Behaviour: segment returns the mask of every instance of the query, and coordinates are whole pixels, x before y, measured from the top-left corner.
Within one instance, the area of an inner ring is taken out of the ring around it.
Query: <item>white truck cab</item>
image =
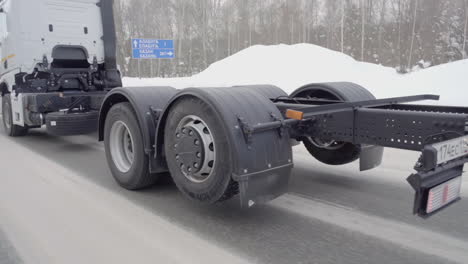
[[[24,135],[29,128],[36,128],[45,125],[50,133],[60,135],[85,134],[94,131],[97,125],[97,114],[102,98],[108,90],[121,85],[121,79],[117,68],[115,56],[115,31],[112,7],[112,0],[3,0],[0,4],[0,92],[2,96],[2,113],[5,130],[10,136]]]

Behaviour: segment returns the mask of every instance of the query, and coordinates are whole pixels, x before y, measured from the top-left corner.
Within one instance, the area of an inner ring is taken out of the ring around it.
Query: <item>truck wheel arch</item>
[[[103,141],[104,139],[104,133],[105,121],[107,117],[107,115],[112,106],[116,104],[125,102],[129,102],[129,100],[127,96],[122,93],[115,91],[117,92],[112,92],[106,96],[105,100],[104,100],[100,109],[99,117],[98,132],[98,137],[99,141]]]
[[[159,123],[156,133],[156,159],[167,159],[163,147],[165,143],[164,135],[167,118],[175,103],[188,97],[198,98],[215,111],[225,129],[229,148],[233,158],[232,162],[233,170],[232,179],[238,183],[241,205],[247,207],[257,203],[263,203],[273,199],[286,192],[292,167],[292,149],[288,132],[281,134],[279,130],[275,130],[254,134],[248,140],[243,131],[242,121],[247,125],[270,122],[275,118],[282,120],[282,115],[274,104],[264,95],[254,91],[248,87],[232,87],[228,88],[189,88],[182,91],[170,100],[159,119]],[[265,163],[255,162],[255,158],[265,161]]]
[[[138,121],[142,134],[146,154],[150,155],[154,149],[155,140],[154,136],[156,132],[157,122],[150,109],[164,109],[169,101],[178,91],[172,87],[128,87],[126,88],[115,88],[107,95],[102,104],[99,117],[99,141],[104,141],[104,133],[105,121],[108,113],[112,106],[119,103],[128,102],[130,103],[137,116]],[[152,163],[150,169],[152,173],[166,172],[165,167],[160,165],[160,160],[151,159]]]

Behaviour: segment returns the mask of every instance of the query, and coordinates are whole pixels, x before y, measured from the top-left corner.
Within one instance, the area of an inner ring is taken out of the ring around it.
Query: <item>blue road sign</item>
[[[132,57],[135,59],[170,59],[175,58],[174,40],[145,39],[132,39]]]

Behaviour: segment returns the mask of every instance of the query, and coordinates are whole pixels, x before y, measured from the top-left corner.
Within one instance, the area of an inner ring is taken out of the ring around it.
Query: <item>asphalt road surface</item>
[[[13,246],[7,252],[15,251],[23,263],[279,263],[468,263],[468,199],[463,200],[428,220],[423,220],[412,215],[413,190],[405,181],[418,157],[417,153],[386,149],[384,164],[380,168],[364,173],[358,172],[357,163],[335,168],[321,165],[308,155],[302,146],[295,149],[295,166],[288,194],[268,204],[251,209],[240,209],[235,201],[211,206],[194,203],[183,198],[169,178],[163,179],[161,183],[144,191],[132,192],[121,189],[113,180],[107,167],[103,146],[92,136],[66,137],[51,137],[42,130],[32,131],[27,137],[12,139],[5,136],[0,128],[0,228]],[[468,195],[468,182],[465,176],[463,191],[464,198]]]

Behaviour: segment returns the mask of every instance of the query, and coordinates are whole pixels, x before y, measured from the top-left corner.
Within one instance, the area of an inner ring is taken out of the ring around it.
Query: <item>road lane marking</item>
[[[298,196],[298,195],[287,194],[271,202],[272,205],[286,211],[295,213],[304,217],[311,218],[352,231],[393,243],[402,247],[414,250],[425,254],[432,255],[452,261],[465,264],[468,259],[468,241],[461,240],[450,236],[428,230],[417,226],[413,226],[405,223],[366,214],[353,209],[328,203],[320,202]]]

